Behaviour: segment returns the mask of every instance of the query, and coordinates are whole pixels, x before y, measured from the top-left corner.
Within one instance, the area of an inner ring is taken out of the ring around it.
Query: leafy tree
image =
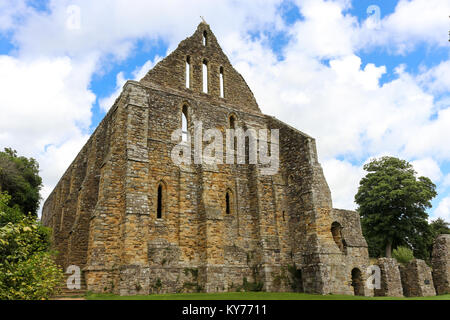
[[[428,177],[417,177],[412,165],[406,161],[393,157],[383,157],[379,159],[374,159],[365,165],[364,169],[369,172],[361,179],[359,188],[354,200],[359,206],[362,227],[369,246],[369,253],[373,256],[380,256],[384,250],[386,257],[391,257],[392,247],[405,246],[412,248],[416,257],[424,259],[428,259],[430,255],[429,246],[433,239],[433,234],[427,220],[429,215],[424,211],[431,206],[431,201],[436,195],[435,186]]]
[[[441,218],[437,218],[437,219],[432,221],[430,224],[430,225],[433,235],[434,238],[441,234],[450,234],[450,223],[447,222]]]
[[[7,206],[11,197],[4,192],[0,194],[0,300],[9,299],[45,299],[50,297],[62,280],[63,276],[62,270],[56,265],[53,259],[53,253],[49,251],[50,247],[50,229],[44,227],[33,217],[22,213],[17,204],[13,207]]]
[[[39,166],[36,160],[32,158],[27,158],[22,156],[18,156],[16,151],[6,147],[4,152],[0,152],[0,191],[7,191],[11,196],[10,206],[18,205],[23,213],[36,216],[41,198],[39,192],[42,185],[42,180],[39,174]]]

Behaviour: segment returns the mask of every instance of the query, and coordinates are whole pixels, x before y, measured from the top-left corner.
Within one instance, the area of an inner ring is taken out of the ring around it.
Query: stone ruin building
[[[57,261],[64,269],[71,265],[79,266],[88,291],[97,292],[113,292],[121,295],[202,291],[207,292],[233,291],[243,288],[271,291],[299,291],[307,293],[373,295],[373,291],[365,286],[369,261],[367,243],[362,235],[359,215],[353,211],[333,209],[330,192],[319,163],[314,139],[278,120],[261,112],[253,95],[243,78],[233,67],[221,49],[208,24],[202,22],[193,35],[180,43],[175,51],[161,61],[139,81],[128,81],[116,101],[67,170],[43,206],[42,222],[53,229],[53,244],[59,253]],[[201,121],[204,128],[218,128],[223,132],[230,128],[279,130],[279,169],[275,175],[261,175],[261,164],[173,164],[171,151],[177,143],[171,139],[171,133],[180,128],[192,134],[195,121]]]

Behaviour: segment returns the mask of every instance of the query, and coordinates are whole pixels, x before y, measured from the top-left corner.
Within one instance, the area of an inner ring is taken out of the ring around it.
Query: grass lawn
[[[91,300],[450,300],[450,294],[429,297],[409,298],[383,297],[367,297],[344,295],[321,295],[298,293],[285,293],[263,292],[229,292],[225,293],[191,293],[148,295],[120,296],[111,294],[90,294],[86,295],[86,299]]]

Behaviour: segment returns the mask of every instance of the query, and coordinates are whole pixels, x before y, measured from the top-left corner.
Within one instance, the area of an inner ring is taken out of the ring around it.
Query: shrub
[[[63,273],[53,260],[54,253],[50,252],[50,230],[41,225],[34,217],[25,215],[20,210],[17,206],[12,208],[8,207],[8,202],[10,198],[6,193],[0,193],[0,299],[46,299],[50,297],[61,282],[63,278]]]
[[[400,246],[393,250],[392,255],[399,263],[407,263],[413,259],[414,259],[413,251],[412,250],[408,248],[403,246]]]
[[[58,286],[61,282],[63,278],[62,272],[53,260],[52,254],[48,252],[40,252],[34,254],[27,259],[7,266],[10,268],[3,268],[0,272],[0,300],[36,300],[47,299],[52,296]]]

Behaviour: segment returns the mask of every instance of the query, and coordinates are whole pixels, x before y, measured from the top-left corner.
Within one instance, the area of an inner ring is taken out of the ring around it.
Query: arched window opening
[[[190,88],[190,58],[191,57],[187,56],[186,61],[186,71],[185,75],[186,81],[186,88]]]
[[[204,93],[208,93],[208,64],[207,60],[203,60],[203,66],[202,70],[203,80],[203,91]]]
[[[161,183],[158,187],[157,202],[157,218],[160,219],[162,218],[163,194],[163,189]]]
[[[203,46],[206,46],[207,44],[207,33],[205,30],[203,33],[203,41],[202,39]]]
[[[233,130],[237,129],[236,128],[236,118],[232,113],[229,118],[229,128]],[[237,149],[237,139],[236,132],[233,132],[233,143],[234,157],[236,157]]]
[[[230,198],[229,192],[227,192],[226,195],[226,214],[230,214],[231,213]]]
[[[363,283],[361,271],[357,268],[354,268],[351,272],[352,279],[352,283],[351,284],[353,287],[355,296],[364,296],[364,283]]]
[[[220,75],[219,73],[220,81],[220,97],[223,98],[224,98],[224,76],[223,67],[220,67]]]
[[[284,222],[285,220],[285,211],[282,211],[282,218]]]
[[[187,107],[185,104],[182,109],[182,141],[187,142],[188,134],[188,119],[187,115],[188,113]]]
[[[341,251],[342,252],[345,254],[347,253],[346,243],[342,236],[342,229],[341,225],[337,222],[333,222],[331,226],[331,231],[333,238],[334,241]]]
[[[229,119],[229,123],[230,129],[235,129],[236,120],[234,115],[231,115]]]

